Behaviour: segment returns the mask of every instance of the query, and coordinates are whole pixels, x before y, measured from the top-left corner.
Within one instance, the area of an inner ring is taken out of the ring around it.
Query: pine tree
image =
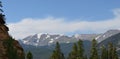
[[[116,49],[111,42],[110,44],[109,42],[108,49],[108,59],[118,59],[118,53],[117,55]]]
[[[72,50],[69,54],[68,59],[77,59],[78,55],[77,54],[78,50],[76,49],[78,49],[76,43],[74,43]]]
[[[13,47],[13,43],[14,39],[11,37],[5,41],[4,44],[7,48],[7,57],[10,59],[20,59],[17,53],[17,50]]]
[[[86,54],[84,57],[84,59],[88,59]]]
[[[117,52],[115,47],[113,47],[113,53],[112,51],[113,55],[113,59],[119,59]]]
[[[51,55],[50,59],[65,59],[64,55],[61,51],[60,46],[58,41],[56,44],[55,50],[54,50],[52,55]]]
[[[92,41],[92,45],[91,50],[90,59],[99,59],[97,48],[96,49],[97,42],[94,38]]]
[[[1,0],[0,2],[0,7],[4,7],[2,5],[2,4]],[[0,8],[0,12],[2,12],[4,11]]]
[[[108,46],[108,59],[112,59],[112,55],[113,47],[112,43],[109,43]]]
[[[78,44],[78,48],[77,51],[78,49],[77,53],[78,51],[77,55],[77,59],[84,59],[84,53],[83,42],[84,41],[80,40],[76,43]]]
[[[2,6],[3,8],[2,3],[0,0],[0,24],[5,24],[5,16],[4,18],[5,15],[3,13]]]
[[[101,48],[101,59],[108,59],[108,51],[103,45]]]
[[[31,52],[29,51],[27,54],[27,59],[33,59],[33,56]]]

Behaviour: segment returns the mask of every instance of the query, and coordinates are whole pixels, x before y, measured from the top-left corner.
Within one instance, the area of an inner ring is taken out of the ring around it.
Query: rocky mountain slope
[[[116,46],[119,57],[120,55],[120,33],[116,34],[112,36],[107,38],[99,43],[98,46],[99,47],[103,45],[106,46],[108,46],[109,43],[113,43],[114,45],[115,46]]]
[[[109,30],[104,33],[102,34],[76,34],[70,37],[66,35],[54,34],[55,35],[47,34],[48,33],[44,34],[40,33],[40,34],[31,35],[21,40],[23,43],[23,44],[37,46],[43,46],[55,44],[58,40],[59,43],[72,43],[78,41],[79,39],[83,40],[87,40],[92,41],[94,39],[96,39],[98,42],[99,43],[107,38],[119,33],[120,33],[120,30]]]
[[[109,30],[104,33],[100,35],[95,38],[98,42],[99,43],[107,38],[119,33],[120,33],[120,30],[115,30],[117,29],[113,30]]]
[[[9,30],[9,29],[6,25],[4,16],[1,12],[0,14],[0,59],[11,59],[15,58],[16,59],[16,58],[25,59],[25,56],[24,51],[22,47],[19,43],[19,42],[12,38],[11,37],[8,32]]]
[[[20,41],[24,42],[23,43],[23,44],[37,46],[43,46],[55,44],[58,40],[59,43],[72,43],[78,41],[79,39],[86,40],[90,40],[90,41],[94,38],[98,36],[97,34],[77,34],[70,37],[65,35],[56,34],[52,35],[48,34],[34,34],[36,35],[31,35],[27,37]]]

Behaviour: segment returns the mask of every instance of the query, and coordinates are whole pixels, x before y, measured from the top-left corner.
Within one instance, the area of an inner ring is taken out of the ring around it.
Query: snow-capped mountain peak
[[[80,34],[75,34],[74,37],[76,38],[80,38]]]
[[[38,40],[40,38],[42,34],[40,33],[38,34],[37,35]]]
[[[59,34],[53,34],[55,35],[48,34],[44,34],[40,33],[38,34],[32,35],[27,37],[22,40],[23,44],[32,45],[37,46],[35,45],[42,46],[47,45],[54,44],[59,41],[61,43],[68,43],[68,41],[71,42],[75,41],[74,42],[77,40],[75,38],[69,37],[62,34],[63,35]]]
[[[46,34],[41,33],[33,35],[31,35],[27,37],[22,40],[23,44],[32,45],[37,46],[35,45],[39,46],[42,46],[54,44],[57,42],[62,43],[70,43],[78,41],[80,39],[85,40],[89,40],[90,41],[94,39],[95,39],[99,42],[98,43],[106,39],[107,38],[112,36],[118,33],[120,33],[120,30],[110,30],[102,34],[76,34],[71,37],[67,36],[62,34],[63,35],[59,34],[52,34],[44,33]]]
[[[92,40],[100,34],[76,34],[72,36],[75,37],[73,38],[84,40],[90,40],[91,41]]]
[[[38,33],[40,34],[36,34],[38,39],[39,39],[43,36],[47,36],[45,37],[48,38],[51,36],[47,33],[43,34],[45,33]]]

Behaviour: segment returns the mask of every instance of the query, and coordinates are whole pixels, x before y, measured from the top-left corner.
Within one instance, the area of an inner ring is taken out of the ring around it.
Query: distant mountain
[[[78,34],[74,35],[71,37],[64,35],[57,34],[53,35],[47,34],[34,34],[36,35],[31,35],[27,37],[20,41],[24,42],[23,43],[23,44],[37,46],[43,46],[55,44],[58,40],[59,43],[72,43],[78,41],[79,39],[86,40],[90,40],[90,41],[97,36],[99,35],[95,34]]]
[[[77,42],[80,38],[81,40],[82,38],[85,50],[85,52],[88,56],[90,52],[91,42],[91,40],[95,38],[98,42],[98,47],[103,46],[101,45],[106,45],[110,42],[114,43],[114,44],[117,48],[118,53],[120,54],[120,30],[109,30],[104,33],[102,34],[76,34],[70,37],[65,35],[57,34],[52,35],[50,34],[39,34],[31,35],[27,37],[22,40],[19,41],[23,47],[25,51],[26,52],[30,50],[33,54],[34,55],[34,59],[39,59],[37,58],[44,59],[49,59],[50,56],[55,46],[55,43],[58,41],[60,44],[62,51],[65,55],[66,56],[67,56],[69,52],[70,52],[73,45],[73,43]]]
[[[77,39],[73,37],[69,37],[64,35],[61,35],[57,34],[59,35],[55,34],[57,35],[44,34],[34,34],[36,35],[32,35],[27,37],[22,40],[23,43],[27,45],[39,46],[43,46],[55,44],[57,41],[61,43],[65,43],[76,42],[77,40]]]
[[[31,35],[27,37],[20,41],[23,43],[23,44],[37,46],[43,46],[55,44],[58,40],[59,43],[72,43],[78,41],[79,39],[84,40],[89,40],[90,41],[94,39],[95,38],[98,42],[99,43],[107,38],[119,33],[120,33],[120,30],[109,30],[104,33],[102,34],[76,34],[70,37],[65,35],[57,34],[52,35],[50,34],[46,34],[48,33],[44,34],[40,33],[40,34]]]
[[[73,38],[84,40],[90,40],[91,41],[95,38],[101,34],[76,34],[72,36],[75,37]]]
[[[98,42],[98,47],[101,47],[103,45],[107,47],[109,43],[113,43],[114,46],[116,46],[119,57],[120,55],[120,33],[119,33],[117,34],[116,34],[112,36],[107,38],[99,43]]]
[[[98,46],[103,46],[101,45],[107,46],[109,43],[113,43],[116,47],[120,48],[120,33],[119,33],[117,34],[116,34],[112,36],[107,38],[99,43],[98,42]]]
[[[120,30],[108,30],[108,31],[100,35],[95,38],[98,42],[99,43],[104,40],[116,34],[120,33]]]
[[[36,35],[31,35],[27,37],[22,40],[19,40],[19,41],[23,47],[26,53],[29,51],[31,51],[33,53],[34,57],[34,59],[39,59],[37,58],[44,59],[49,59],[50,56],[54,49],[56,41],[57,42],[58,41],[60,43],[61,47],[62,50],[65,55],[66,58],[68,54],[71,50],[73,45],[73,43],[74,43],[78,41],[80,39],[82,39],[84,42],[84,48],[86,48],[86,53],[87,55],[91,44],[91,42],[90,41],[97,36],[99,35],[95,34],[76,34],[72,36],[71,37],[59,34],[54,35],[46,34],[34,34]]]

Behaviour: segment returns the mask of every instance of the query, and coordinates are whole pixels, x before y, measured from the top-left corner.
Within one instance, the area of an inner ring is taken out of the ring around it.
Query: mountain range
[[[117,51],[119,51],[118,53],[120,54],[120,48],[119,50],[120,46],[119,48],[120,44],[120,30],[109,30],[104,33],[102,34],[76,34],[70,37],[70,36],[63,35],[59,34],[56,34],[52,35],[47,33],[45,34],[40,33],[40,34],[31,35],[19,41],[23,47],[26,52],[28,52],[29,49],[33,54],[34,55],[34,59],[39,59],[37,58],[44,59],[49,59],[50,55],[52,52],[55,46],[55,43],[58,42],[60,43],[61,47],[61,49],[65,55],[66,57],[67,55],[71,50],[73,43],[77,42],[79,39],[83,40],[84,47],[85,49],[85,53],[89,55],[90,52],[89,52],[91,45],[91,41],[94,39],[96,39],[98,43],[98,46],[105,45],[106,45],[110,42],[113,42],[117,47]]]

